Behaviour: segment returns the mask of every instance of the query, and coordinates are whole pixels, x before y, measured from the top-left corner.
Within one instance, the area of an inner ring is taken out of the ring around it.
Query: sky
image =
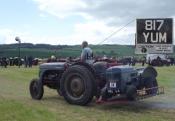
[[[56,45],[71,45],[80,44],[84,41],[88,41],[88,43],[93,44],[99,44],[107,37],[112,33],[118,30],[129,22],[130,24],[110,38],[101,44],[119,44],[132,45],[135,43],[136,23],[136,18],[175,18],[175,0],[110,0],[1,0],[0,9],[0,44],[7,44],[16,43],[15,38],[17,36],[20,38],[22,43],[29,43],[40,44],[42,43]]]

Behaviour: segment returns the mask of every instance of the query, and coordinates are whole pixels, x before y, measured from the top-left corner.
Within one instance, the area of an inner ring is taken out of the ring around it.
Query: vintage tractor
[[[141,99],[163,93],[164,91],[162,87],[158,87],[158,84],[156,79],[157,75],[157,71],[152,67],[150,66],[146,68],[142,68],[136,69],[132,67],[128,66],[116,66],[112,64],[105,62],[97,62],[92,65],[80,62],[71,64],[66,62],[56,62],[54,63],[45,63],[40,65],[39,75],[39,79],[33,79],[31,82],[29,87],[31,96],[33,99],[40,100],[43,96],[44,91],[43,86],[46,86],[52,89],[56,89],[59,94],[64,97],[67,102],[71,104],[82,105],[86,105],[92,101],[93,97],[95,97],[98,99],[101,97],[103,101],[107,102],[115,99],[115,101],[123,99],[128,101],[132,101]]]

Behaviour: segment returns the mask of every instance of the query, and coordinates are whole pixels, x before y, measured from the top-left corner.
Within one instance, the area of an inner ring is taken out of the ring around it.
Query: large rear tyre
[[[41,83],[40,84],[38,79],[32,79],[31,83],[30,84],[29,91],[30,89],[30,94],[32,98],[32,99],[39,100],[43,97],[44,91],[43,86]]]
[[[89,103],[92,99],[94,95],[94,91],[95,87],[94,82],[95,81],[92,74],[86,67],[78,65],[76,65],[67,69],[64,73],[60,82],[62,95],[63,95],[66,101],[71,104],[80,105],[85,105]]]

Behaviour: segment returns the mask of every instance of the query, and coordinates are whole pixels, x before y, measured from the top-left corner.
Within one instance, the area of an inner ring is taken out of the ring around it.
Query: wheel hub
[[[84,90],[83,80],[81,78],[77,77],[76,77],[72,79],[70,83],[70,88],[74,96],[79,96],[83,94]]]

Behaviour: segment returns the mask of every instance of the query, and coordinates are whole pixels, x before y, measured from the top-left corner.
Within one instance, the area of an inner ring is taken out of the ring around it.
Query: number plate
[[[110,88],[116,88],[116,83],[114,82],[110,82]]]

